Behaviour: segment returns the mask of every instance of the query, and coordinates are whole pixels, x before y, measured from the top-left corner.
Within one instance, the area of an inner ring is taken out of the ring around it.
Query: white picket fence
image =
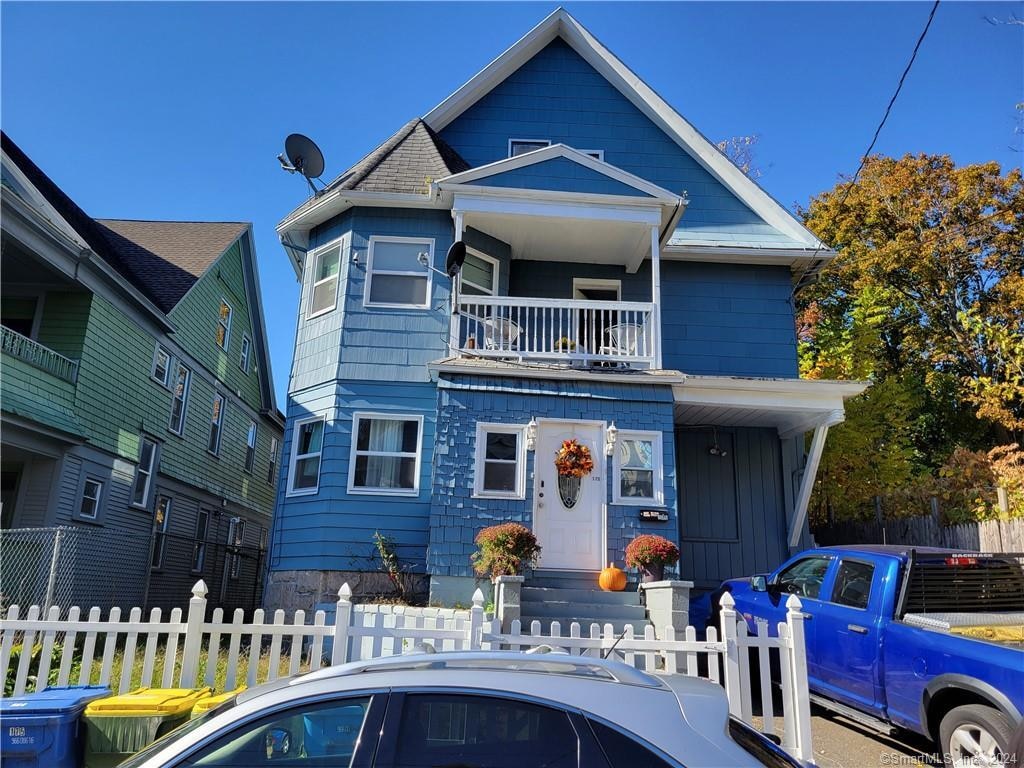
[[[786,619],[771,637],[767,621],[758,622],[757,635],[748,635],[746,623],[737,616],[731,594],[722,595],[721,629],[709,628],[706,639],[698,640],[695,629],[665,627],[658,638],[651,625],[638,637],[630,627],[617,635],[611,626],[570,624],[566,635],[555,621],[545,635],[536,621],[525,631],[518,620],[503,634],[499,620],[485,617],[482,592],[476,591],[470,611],[448,616],[431,610],[394,612],[355,611],[348,584],[340,589],[333,622],[327,623],[325,611],[316,611],[308,624],[304,610],[296,611],[288,624],[283,610],[276,610],[268,623],[264,610],[256,610],[248,623],[239,608],[228,621],[219,607],[207,618],[206,585],[201,581],[196,584],[186,613],[176,607],[165,622],[160,609],[153,609],[145,621],[140,608],[133,608],[124,622],[119,608],[112,608],[104,621],[98,608],[91,609],[84,621],[79,607],[71,607],[64,616],[56,605],[42,618],[40,606],[31,606],[23,619],[18,605],[11,606],[0,623],[0,667],[7,681],[16,644],[26,649],[41,646],[34,670],[32,653],[19,653],[14,673],[13,695],[44,689],[51,677],[54,646],[60,648],[55,685],[118,682],[117,692],[125,693],[134,685],[191,688],[199,682],[213,686],[221,663],[226,672],[225,691],[244,683],[248,687],[303,670],[318,670],[329,657],[330,664],[418,651],[423,644],[438,650],[519,650],[548,645],[575,655],[603,656],[610,654],[634,666],[658,674],[704,675],[725,688],[732,714],[753,725],[755,679],[750,664],[750,653],[757,657],[761,730],[768,735],[780,734],[775,717],[782,718],[782,746],[805,762],[813,762],[803,620],[799,599],[789,597]],[[776,710],[770,676],[771,653],[777,654],[781,686],[781,710]],[[135,672],[137,654],[142,653],[141,679]],[[239,679],[242,659],[248,662],[244,681]],[[120,671],[115,675],[114,662],[120,650]],[[205,671],[200,677],[200,661],[205,658]],[[268,664],[260,665],[261,654],[268,656]],[[283,654],[287,659],[287,670],[282,670]]]

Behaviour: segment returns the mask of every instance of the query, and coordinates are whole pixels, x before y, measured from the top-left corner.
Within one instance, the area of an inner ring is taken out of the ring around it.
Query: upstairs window
[[[289,475],[289,495],[316,494],[318,487],[320,466],[323,444],[325,421],[323,415],[311,418],[300,420],[295,423],[292,441],[292,457]]]
[[[257,434],[258,428],[256,422],[251,422],[248,429],[246,445],[245,461],[244,465],[245,471],[250,473],[253,471],[257,438]]]
[[[251,351],[251,339],[247,334],[243,334],[241,345],[239,364],[240,369],[245,373],[248,374]]]
[[[431,274],[427,266],[420,263],[420,254],[426,254],[427,264],[433,264],[434,240],[402,237],[383,237],[373,236],[370,241],[364,302],[364,306],[406,308],[429,308]]]
[[[131,493],[131,502],[133,506],[144,508],[147,504],[156,460],[157,446],[155,442],[146,438],[141,438],[139,460]]]
[[[279,442],[277,437],[271,437],[270,444],[269,459],[267,477],[267,483],[272,486],[275,485],[277,478],[278,456],[279,452]]]
[[[208,442],[208,451],[215,456],[219,454],[224,416],[225,400],[221,394],[215,393],[214,395],[211,414],[211,421]]]
[[[460,274],[460,290],[463,295],[496,295],[499,270],[498,261],[492,257],[470,250],[466,255],[465,261]]]
[[[509,139],[509,146],[508,157],[514,157],[520,155],[550,146],[551,141],[542,139]]]
[[[157,500],[155,511],[153,546],[151,558],[151,569],[158,570],[163,567],[168,526],[171,513],[172,499],[166,496],[160,495]]]
[[[186,366],[178,364],[176,371],[168,429],[179,436],[183,434],[185,423],[190,385],[191,371]]]
[[[337,244],[315,254],[313,258],[313,282],[310,295],[307,317],[314,317],[332,310],[336,307],[339,279],[341,245]]]
[[[216,334],[216,342],[219,347],[224,350],[228,350],[232,313],[232,308],[222,297],[220,304],[218,314],[218,322]]]
[[[169,352],[161,346],[157,345],[154,356],[151,373],[151,377],[165,387],[169,387],[169,379],[171,371],[171,357]]]
[[[423,418],[415,415],[365,414],[353,414],[353,443],[350,463],[349,492],[400,495],[414,495],[418,492],[419,452]]]

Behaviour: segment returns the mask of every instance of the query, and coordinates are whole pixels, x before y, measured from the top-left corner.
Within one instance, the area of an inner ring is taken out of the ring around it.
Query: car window
[[[824,556],[812,556],[797,561],[780,573],[775,581],[775,585],[779,591],[805,597],[817,599],[831,559]]]
[[[600,745],[611,768],[673,768],[670,764],[633,738],[615,729],[596,721],[588,720],[592,730]]]
[[[190,758],[186,765],[202,768],[256,768],[260,766],[293,766],[297,768],[347,768],[351,763],[371,697],[360,697],[294,708],[239,727]]]
[[[868,605],[874,570],[873,564],[850,560],[843,560],[840,564],[832,591],[832,598],[830,602],[861,609],[865,609]]]
[[[559,710],[522,701],[469,695],[411,694],[405,697],[397,739],[395,768],[432,768],[436,766],[456,766],[462,768],[578,768],[579,740],[567,714]]]

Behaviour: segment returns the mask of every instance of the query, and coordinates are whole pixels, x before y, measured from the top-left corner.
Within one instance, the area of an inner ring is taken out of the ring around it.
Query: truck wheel
[[[944,757],[944,763],[959,768],[982,766],[1004,766],[1012,731],[1013,726],[1005,715],[994,708],[983,705],[973,704],[954,708],[942,718],[939,729],[939,745]]]

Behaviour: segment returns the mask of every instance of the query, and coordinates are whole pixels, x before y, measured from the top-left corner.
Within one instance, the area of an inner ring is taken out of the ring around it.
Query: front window
[[[524,498],[525,474],[524,433],[525,427],[495,424],[478,424],[476,437],[477,443],[475,481],[474,491],[477,496],[491,497]]]
[[[198,512],[193,551],[192,566],[192,572],[197,573],[202,571],[204,567],[208,533],[209,527],[210,513],[208,509],[201,507]]]
[[[508,157],[514,157],[520,155],[550,146],[551,141],[543,139],[538,140],[530,139],[510,139]]]
[[[250,473],[253,471],[255,456],[257,437],[257,432],[258,428],[256,422],[251,422],[247,434],[245,461],[245,471]]]
[[[492,257],[470,251],[467,255],[459,276],[461,292],[466,295],[495,295],[497,291],[497,283],[499,268],[498,262]]]
[[[179,364],[177,368],[171,406],[171,411],[168,429],[178,435],[183,435],[187,409],[187,403],[190,386],[191,371],[183,365]]]
[[[773,586],[780,592],[815,599],[819,596],[831,559],[824,556],[813,556],[801,559],[789,566],[778,575]]]
[[[148,502],[157,449],[156,443],[146,438],[141,438],[139,458],[131,495],[131,503],[138,507],[145,507]]]
[[[619,431],[614,454],[613,481],[614,503],[625,504],[663,504],[663,497],[661,463],[662,449],[661,434],[654,432],[649,433],[626,431]]]
[[[241,345],[239,364],[240,369],[245,373],[248,374],[249,370],[249,364],[251,352],[251,338],[247,335],[243,335]]]
[[[337,244],[316,254],[313,259],[313,282],[310,295],[307,317],[313,317],[333,310],[336,306],[338,289],[340,264],[341,246]]]
[[[211,421],[208,442],[208,451],[214,455],[218,455],[220,447],[224,415],[225,403],[224,397],[218,393],[214,393],[211,415]]]
[[[97,520],[102,496],[103,482],[91,478],[87,478],[84,483],[79,508],[79,517],[88,520]]]
[[[423,239],[374,236],[370,242],[364,304],[368,306],[418,308],[425,308],[429,306],[431,274],[427,266],[420,263],[420,254],[426,254],[427,264],[433,264],[433,240]]]
[[[310,494],[317,493],[325,423],[324,416],[297,421],[294,428],[292,451],[292,459],[289,476],[289,492],[293,494]]]
[[[166,388],[169,384],[169,378],[171,370],[171,357],[168,351],[158,344],[155,351],[151,374],[152,378]]]
[[[353,414],[353,439],[349,488],[349,492],[380,493],[403,495],[414,495],[418,488],[419,451],[422,417],[369,414]]]
[[[220,302],[216,335],[216,343],[222,350],[227,350],[229,344],[232,313],[232,307],[222,298]]]
[[[151,569],[161,569],[164,561],[168,525],[171,513],[172,499],[162,495],[157,498],[155,510],[153,547],[151,561]]]

